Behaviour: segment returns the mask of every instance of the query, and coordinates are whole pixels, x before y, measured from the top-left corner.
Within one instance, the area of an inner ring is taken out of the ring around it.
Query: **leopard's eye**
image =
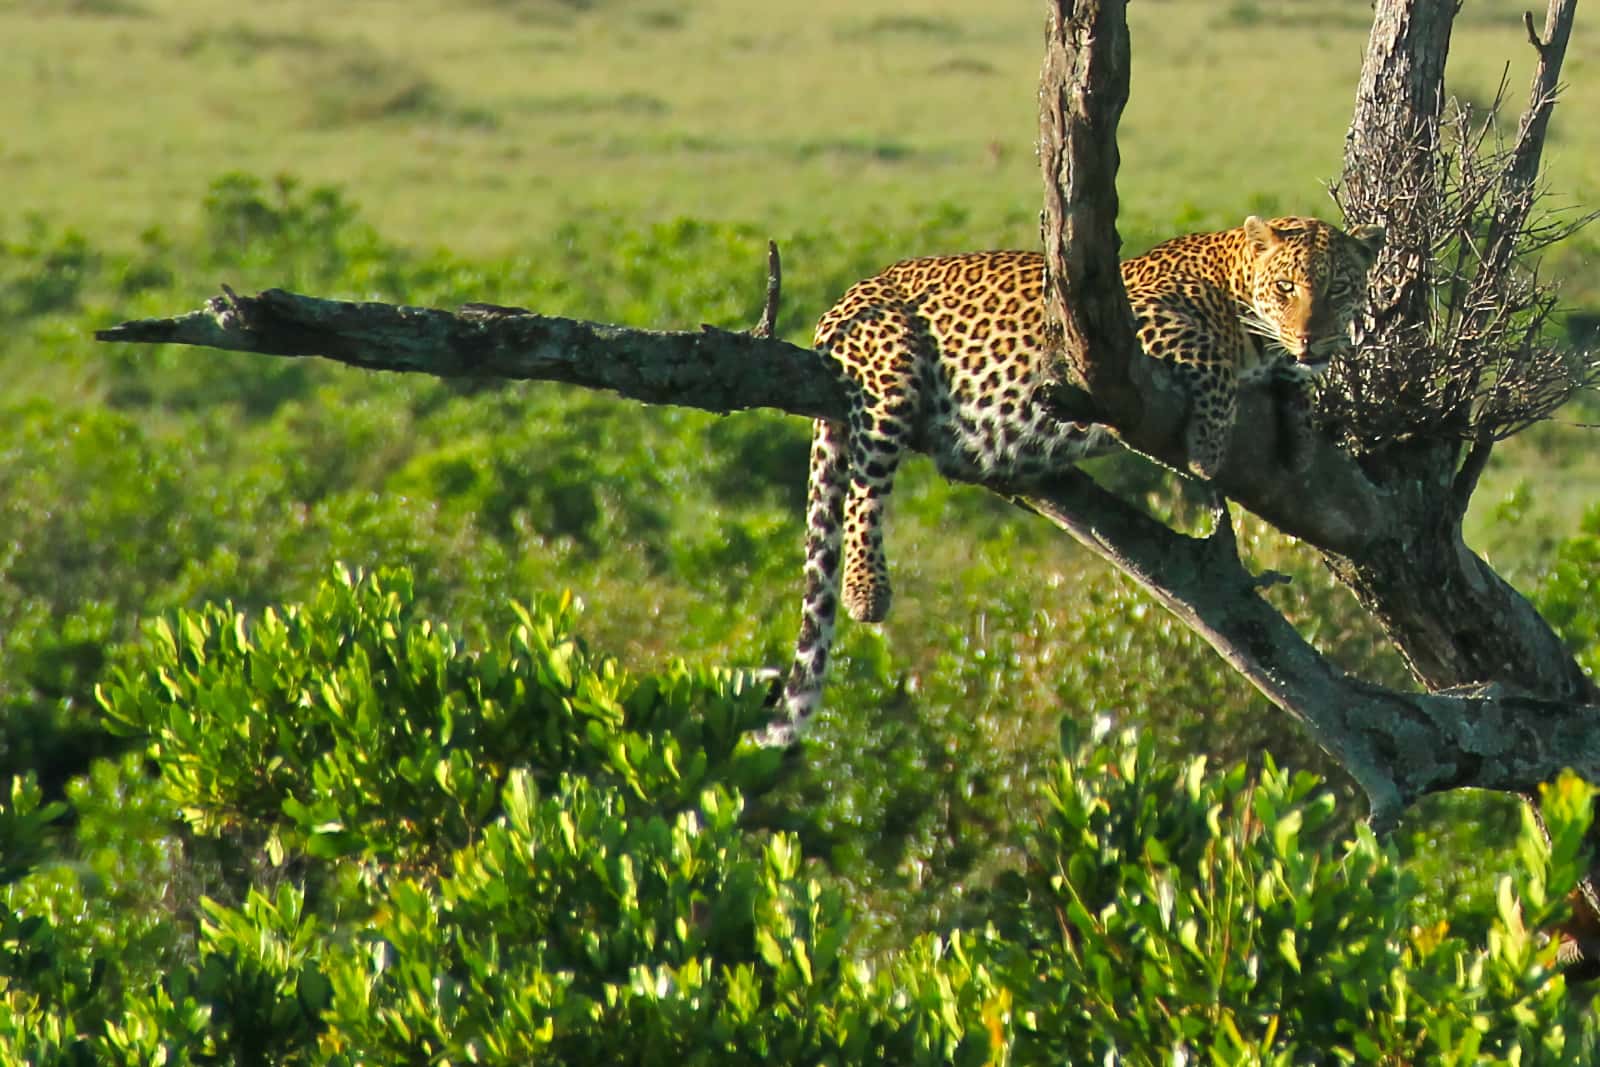
[[[1279,293],[1286,296],[1292,294],[1295,289],[1295,285],[1293,281],[1288,279],[1279,279],[1276,283],[1276,288]]]

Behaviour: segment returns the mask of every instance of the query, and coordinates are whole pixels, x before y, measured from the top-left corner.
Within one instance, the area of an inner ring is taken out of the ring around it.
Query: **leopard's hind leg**
[[[892,593],[883,541],[885,507],[900,461],[911,444],[920,407],[917,384],[919,360],[936,358],[931,343],[916,317],[897,308],[884,310],[870,345],[857,359],[859,392],[851,404],[848,439],[849,477],[844,506],[844,606],[852,619],[863,622],[881,622],[889,613]]]
[[[818,332],[818,348],[833,359],[850,384],[851,408],[847,423],[817,420],[813,432],[808,489],[805,584],[800,631],[791,668],[783,690],[783,717],[769,726],[762,740],[768,744],[788,744],[796,739],[820,705],[841,598],[853,619],[880,621],[889,609],[890,589],[882,543],[883,506],[901,457],[909,443],[918,403],[914,380],[917,332],[914,317],[885,299],[836,321],[825,318]]]

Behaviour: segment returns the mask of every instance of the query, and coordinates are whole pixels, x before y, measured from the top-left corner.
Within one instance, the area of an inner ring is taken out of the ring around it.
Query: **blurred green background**
[[[191,310],[225,284],[449,307],[475,299],[642,327],[749,326],[759,316],[768,238],[784,250],[783,336],[804,343],[814,318],[854,280],[914,253],[1036,245],[1040,195],[1034,144],[1042,11],[1037,5],[823,0],[793,10],[725,0],[476,0],[447,7],[397,0],[221,6],[180,0],[14,0],[0,4],[0,323],[0,775],[36,771],[48,797],[144,781],[96,709],[93,687],[130,654],[140,620],[226,598],[246,612],[309,596],[334,565],[410,567],[420,608],[467,633],[495,633],[515,621],[510,601],[573,593],[586,637],[641,673],[686,660],[746,667],[785,664],[797,617],[807,426],[770,413],[715,417],[550,386],[447,382],[199,350],[94,344],[92,330],[125,319]],[[980,491],[947,485],[916,460],[898,481],[889,536],[897,609],[881,629],[844,624],[826,720],[762,819],[794,830],[857,909],[859,948],[879,952],[946,923],[983,918],[986,887],[1020,862],[1011,829],[1034,820],[1062,715],[1145,731],[1164,755],[1260,760],[1328,775],[1342,799],[1333,834],[1363,813],[1340,773],[1182,627],[1043,523]],[[1365,2],[1149,0],[1131,6],[1133,95],[1122,123],[1121,231],[1128,254],[1182,230],[1229,227],[1249,213],[1335,213],[1324,184],[1336,176],[1371,10]],[[1470,538],[1596,664],[1599,510],[1583,401],[1499,449],[1470,517]],[[1294,576],[1270,595],[1322,650],[1368,678],[1408,684],[1374,627],[1306,549],[1246,519],[1242,543],[1255,565]],[[1399,835],[1425,887],[1420,914],[1443,915],[1512,861],[1492,849],[1515,817],[1499,799],[1451,795],[1415,811]],[[1550,209],[1571,212],[1600,192],[1600,84],[1592,51],[1575,35],[1547,154]],[[1532,60],[1516,4],[1473,3],[1458,18],[1448,79],[1459,98],[1481,107],[1509,77],[1512,125]],[[1543,266],[1575,311],[1600,302],[1593,230],[1558,246]],[[1200,521],[1172,478],[1117,458],[1098,469],[1120,489],[1181,524]]]

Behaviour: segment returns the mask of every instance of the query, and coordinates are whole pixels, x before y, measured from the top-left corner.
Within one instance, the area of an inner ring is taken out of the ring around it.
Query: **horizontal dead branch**
[[[96,340],[150,344],[170,343],[287,357],[319,356],[366,369],[424,373],[435,376],[554,381],[605,390],[648,403],[666,403],[724,413],[766,406],[802,416],[840,416],[846,409],[844,390],[814,351],[778,340],[706,327],[696,331],[660,332],[533,314],[520,309],[470,305],[459,314],[437,309],[329,300],[269,288],[256,296],[239,296],[229,290],[189,314],[128,322],[96,332]]]

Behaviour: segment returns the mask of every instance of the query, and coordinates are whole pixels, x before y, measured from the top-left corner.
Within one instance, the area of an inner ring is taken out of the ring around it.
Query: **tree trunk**
[[[1433,690],[1495,681],[1550,699],[1595,701],[1598,690],[1538,613],[1463,542],[1461,522],[1490,442],[1480,440],[1464,460],[1460,438],[1435,436],[1391,444],[1361,457],[1361,468],[1393,513],[1386,535],[1354,550],[1324,553],[1334,573],[1376,617],[1418,681]],[[1440,209],[1439,157],[1444,70],[1456,0],[1379,0],[1348,139],[1341,199],[1354,222],[1383,222],[1389,232],[1377,273],[1372,343],[1404,352],[1419,344],[1435,325],[1430,215]],[[1532,186],[1560,53],[1544,54],[1523,127],[1535,126],[1519,143],[1507,189]],[[1551,9],[1551,36],[1564,44],[1572,13],[1557,2]],[[1497,216],[1497,226],[1520,231],[1529,203],[1522,197],[1515,212]]]

